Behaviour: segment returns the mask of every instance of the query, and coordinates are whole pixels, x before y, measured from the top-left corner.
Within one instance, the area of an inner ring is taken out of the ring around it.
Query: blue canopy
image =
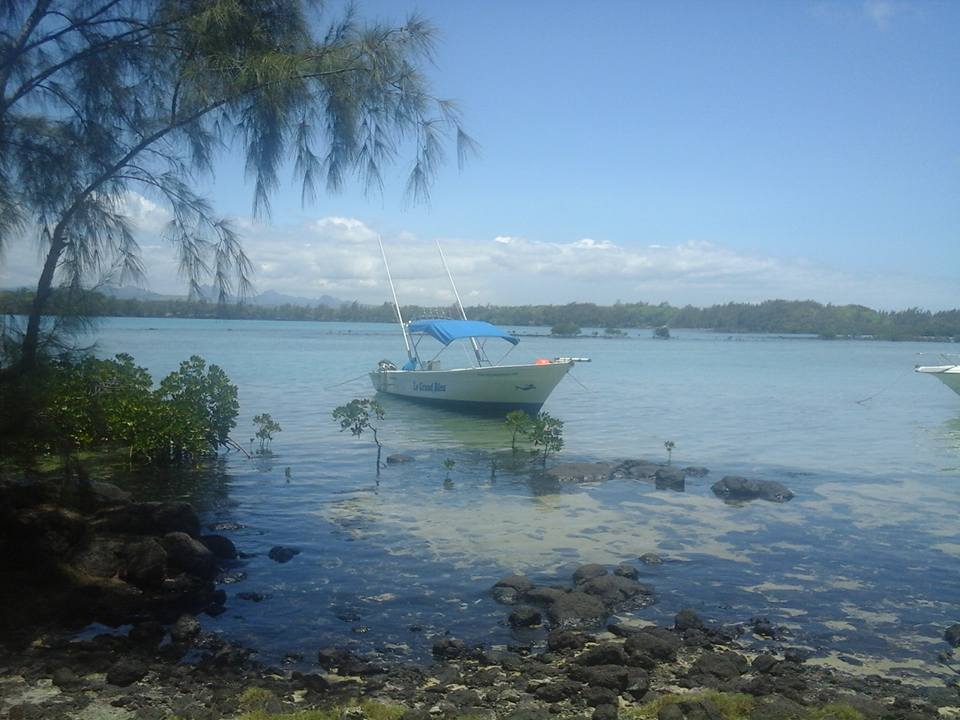
[[[484,337],[496,337],[501,338],[515,345],[519,343],[519,339],[511,335],[505,331],[489,323],[481,321],[438,319],[416,320],[409,324],[408,329],[409,333],[421,333],[430,335],[445,345],[448,345],[455,340],[460,339]]]

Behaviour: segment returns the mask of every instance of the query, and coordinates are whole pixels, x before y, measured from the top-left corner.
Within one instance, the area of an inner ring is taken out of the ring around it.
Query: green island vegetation
[[[622,303],[606,306],[589,303],[569,303],[564,305],[476,306],[465,308],[469,317],[507,326],[547,326],[553,334],[568,337],[578,336],[583,327],[605,328],[603,337],[623,337],[622,328],[659,330],[659,337],[669,337],[669,329],[699,329],[730,333],[808,334],[825,338],[867,338],[887,340],[931,339],[956,341],[960,336],[960,310],[930,311],[914,308],[898,311],[880,311],[857,305],[825,305],[812,301],[771,300],[756,304],[730,303],[701,308],[691,306],[675,307],[668,304]],[[91,317],[163,317],[394,323],[396,314],[392,303],[365,306],[355,301],[335,306],[321,304],[309,306],[287,304],[274,306],[181,299],[152,300],[122,299],[91,291],[68,299],[66,291],[53,292],[49,306],[50,315],[57,315],[81,307]],[[30,290],[0,290],[0,314],[25,315],[31,306],[33,294]],[[402,307],[403,316],[412,318],[436,315],[438,308],[408,305]],[[457,308],[441,308],[440,312],[456,316]]]

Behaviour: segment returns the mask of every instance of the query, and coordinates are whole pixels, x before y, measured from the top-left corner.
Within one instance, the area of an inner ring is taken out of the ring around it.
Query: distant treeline
[[[572,303],[564,305],[476,306],[466,308],[469,318],[510,326],[552,326],[569,321],[583,328],[651,328],[666,326],[671,328],[706,329],[733,333],[750,332],[818,335],[822,337],[871,337],[879,339],[931,338],[960,340],[960,310],[932,312],[915,308],[899,311],[879,311],[857,305],[824,305],[811,301],[770,300],[757,304],[731,303],[704,308],[635,302],[601,306],[590,303]],[[59,291],[53,301],[54,314],[74,314],[78,312],[91,316],[157,317],[364,322],[392,322],[397,319],[391,302],[373,307],[355,302],[334,306],[223,304],[208,301],[122,299],[88,291],[79,296]],[[25,314],[32,299],[32,291],[0,291],[0,311],[4,314]],[[457,309],[403,306],[404,319],[442,315],[457,317]]]

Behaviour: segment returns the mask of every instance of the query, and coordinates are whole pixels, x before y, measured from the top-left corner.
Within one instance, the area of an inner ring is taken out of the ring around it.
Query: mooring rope
[[[901,381],[903,377],[903,373],[897,375],[895,379],[875,393],[854,402],[857,404],[862,405],[878,396]],[[915,371],[911,369],[907,373],[912,373]]]
[[[588,392],[590,392],[589,388],[580,381],[579,380],[571,371],[570,373],[568,373],[571,378],[572,379],[582,388]]]
[[[342,382],[332,385],[326,386],[322,389],[328,390],[343,386],[361,379],[367,376],[369,373],[363,373],[363,374]]]

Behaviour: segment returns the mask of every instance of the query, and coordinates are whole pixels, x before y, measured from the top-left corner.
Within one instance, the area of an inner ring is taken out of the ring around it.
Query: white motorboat
[[[955,392],[960,394],[960,365],[942,365],[938,366],[917,366],[914,371],[931,375],[937,378]]]
[[[417,320],[405,325],[404,334],[410,341],[410,360],[400,368],[388,361],[382,361],[370,376],[376,391],[415,400],[472,410],[503,412],[519,409],[532,413],[538,412],[554,388],[580,358],[539,359],[529,364],[491,363],[486,354],[486,340],[497,337],[515,346],[520,340],[491,324],[479,321],[438,319]],[[440,356],[448,346],[459,340],[471,342],[476,364],[470,367],[442,369]],[[428,336],[442,343],[440,350],[432,359],[422,360],[420,353],[421,341]]]
[[[505,364],[506,357],[519,342],[518,338],[487,322],[468,320],[439,245],[440,255],[454,291],[462,319],[426,319],[405,323],[403,319],[382,244],[381,249],[407,354],[407,361],[400,367],[388,360],[382,360],[369,376],[376,391],[408,399],[470,411],[503,413],[518,409],[533,414],[537,413],[555,387],[578,361],[589,362],[588,358],[559,357],[552,359],[541,358],[532,363],[518,364]],[[469,367],[448,367],[440,357],[447,348],[458,341],[468,349]],[[506,341],[511,346],[497,362],[491,362],[485,348],[490,339]],[[440,349],[425,360],[427,344],[422,355],[420,346],[427,337],[440,342]]]

